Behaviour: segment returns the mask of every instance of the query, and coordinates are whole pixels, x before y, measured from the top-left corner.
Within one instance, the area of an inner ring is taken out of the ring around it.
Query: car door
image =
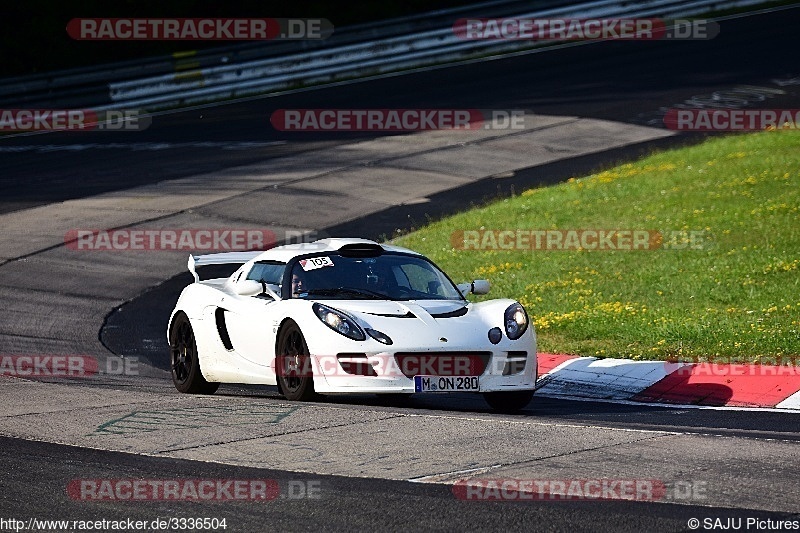
[[[275,307],[279,304],[267,294],[249,296],[237,295],[228,298],[221,303],[216,313],[217,326],[224,345],[227,339],[227,348],[252,363],[264,366],[273,365],[275,337],[273,321],[278,320]],[[261,281],[276,289],[282,279],[285,264],[272,261],[256,263],[244,279]],[[225,331],[229,337],[225,340]]]

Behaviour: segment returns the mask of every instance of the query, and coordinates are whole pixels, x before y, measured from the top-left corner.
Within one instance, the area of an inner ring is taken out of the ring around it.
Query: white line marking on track
[[[629,400],[624,400],[593,398],[551,394],[537,393],[538,396],[556,399],[590,402],[596,402],[629,405],[653,407],[660,407],[674,409],[726,410],[737,411],[767,412],[786,413],[795,413],[800,414],[800,406],[794,408],[788,407],[781,408],[759,407],[729,406],[708,406],[685,404],[657,403],[649,402],[641,402]],[[532,404],[535,400],[535,396]]]

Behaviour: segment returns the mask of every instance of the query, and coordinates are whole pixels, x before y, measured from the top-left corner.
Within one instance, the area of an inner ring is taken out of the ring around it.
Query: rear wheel
[[[201,372],[195,337],[191,324],[187,316],[182,312],[175,315],[170,335],[171,371],[173,382],[177,390],[183,393],[198,394],[212,394],[219,388],[219,383],[206,381]]]
[[[485,399],[492,409],[501,412],[516,412],[527,406],[531,401],[535,391],[529,390],[524,391],[513,391],[491,392],[482,393]]]
[[[277,344],[278,348],[278,360],[276,366],[278,373],[277,379],[279,389],[288,400],[305,401],[313,400],[318,398],[313,386],[313,374],[308,346],[300,329],[295,322],[289,321],[280,331]]]

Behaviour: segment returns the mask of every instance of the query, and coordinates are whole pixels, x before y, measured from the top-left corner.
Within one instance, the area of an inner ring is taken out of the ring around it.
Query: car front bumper
[[[382,352],[374,353],[347,352],[329,356],[318,355],[312,357],[315,391],[322,393],[415,393],[414,376],[479,376],[480,392],[487,392],[534,389],[538,366],[535,350],[496,350],[466,350]]]

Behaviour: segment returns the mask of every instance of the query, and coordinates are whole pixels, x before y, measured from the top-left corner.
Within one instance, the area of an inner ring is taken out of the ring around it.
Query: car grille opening
[[[406,377],[411,378],[417,375],[446,376],[478,376],[483,374],[492,356],[491,352],[485,351],[465,352],[399,352],[395,354],[395,360],[400,370]]]
[[[378,375],[368,360],[366,353],[340,353],[336,355],[339,364],[345,373],[358,376],[375,377]]]
[[[416,318],[418,317],[409,311],[404,315],[391,314],[375,313],[365,313],[370,315],[377,316],[395,318]]]
[[[503,373],[504,376],[518,374],[524,371],[527,360],[527,351],[509,351],[507,354],[507,359],[504,366]]]
[[[468,311],[468,307],[464,307],[460,308],[453,311],[441,313],[431,313],[431,317],[439,319],[448,318],[460,317],[466,315]]]

